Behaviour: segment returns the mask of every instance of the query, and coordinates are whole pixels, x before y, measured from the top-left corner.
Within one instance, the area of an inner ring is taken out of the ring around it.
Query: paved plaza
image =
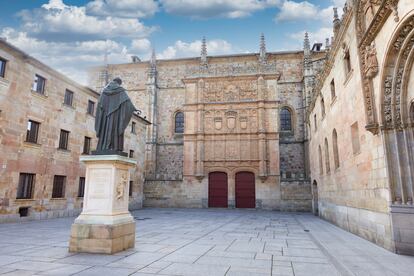
[[[299,214],[249,210],[193,209],[143,209],[132,213],[137,221],[135,249],[113,255],[77,254],[68,253],[68,239],[73,218],[67,218],[0,225],[0,274],[5,275],[125,275],[237,275],[296,275],[414,275],[414,257],[396,255],[309,214]]]

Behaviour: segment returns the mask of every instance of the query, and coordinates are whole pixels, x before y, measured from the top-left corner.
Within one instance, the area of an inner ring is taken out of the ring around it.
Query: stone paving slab
[[[318,276],[329,275],[393,275],[414,275],[414,257],[397,255],[390,252],[341,229],[310,214],[271,212],[267,211],[210,209],[143,209],[132,213],[137,218],[136,233],[136,247],[114,255],[76,254],[68,252],[68,243],[70,228],[74,218],[64,218],[42,221],[35,221],[20,223],[0,224],[0,275],[35,275],[39,276],[52,275],[60,276],[71,275],[120,275],[151,276],[158,275],[233,275],[237,276],[252,275]]]

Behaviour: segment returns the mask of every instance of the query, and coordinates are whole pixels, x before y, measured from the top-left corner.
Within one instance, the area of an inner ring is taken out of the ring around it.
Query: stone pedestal
[[[136,166],[136,161],[126,157],[117,155],[90,155],[81,157],[80,161],[86,163],[86,175],[84,199],[82,212],[72,225],[69,249],[70,252],[76,252],[99,253],[111,254],[134,247],[135,243],[135,221],[128,210],[130,169]]]

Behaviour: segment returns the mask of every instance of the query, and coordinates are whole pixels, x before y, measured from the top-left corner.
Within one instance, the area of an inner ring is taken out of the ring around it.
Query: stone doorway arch
[[[386,57],[382,71],[381,102],[381,113],[380,117],[381,123],[381,127],[384,137],[384,141],[388,171],[388,176],[391,195],[391,205],[412,205],[414,194],[414,139],[412,130],[413,126],[410,119],[410,104],[414,93],[412,93],[414,80],[414,72],[413,68],[414,56],[414,15],[411,15],[399,25],[391,40],[386,53]]]

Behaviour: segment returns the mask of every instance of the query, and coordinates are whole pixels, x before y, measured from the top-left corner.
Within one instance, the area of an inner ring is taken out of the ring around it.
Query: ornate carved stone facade
[[[149,127],[147,137],[145,197],[144,206],[193,207],[208,207],[209,191],[209,175],[213,172],[226,172],[228,180],[228,207],[237,206],[237,193],[236,173],[241,172],[250,172],[255,174],[255,204],[257,208],[292,210],[311,210],[311,196],[305,152],[305,115],[303,75],[304,51],[273,53],[267,53],[263,35],[260,40],[260,53],[215,57],[207,56],[205,42],[202,46],[202,57],[173,60],[156,60],[154,55],[150,61],[132,64],[108,65],[109,75],[126,79],[126,88],[130,91],[138,106],[153,124]],[[325,53],[309,51],[306,62],[316,70],[309,70],[309,79],[322,66]],[[290,108],[292,129],[281,133],[279,129],[279,108]],[[185,128],[183,133],[176,133],[174,117],[180,112],[184,113]],[[95,87],[100,87],[99,75],[103,68],[97,68],[91,72],[91,84]]]
[[[321,216],[361,236],[399,253],[414,254],[414,177],[413,125],[414,115],[414,72],[413,68],[414,56],[414,2],[409,0],[363,0],[359,1],[347,1],[346,9],[337,31],[324,68],[319,76],[308,117],[311,127],[309,151],[310,156],[319,156],[320,164],[339,164],[332,170],[323,169],[317,162],[311,163],[311,174],[318,197],[314,197]],[[338,49],[345,46],[347,52],[357,53],[347,61]],[[321,99],[331,99],[331,104],[326,107],[326,115],[322,116]],[[350,73],[346,71],[344,65],[348,61],[353,66]],[[325,144],[327,149],[326,156],[320,153]]]

